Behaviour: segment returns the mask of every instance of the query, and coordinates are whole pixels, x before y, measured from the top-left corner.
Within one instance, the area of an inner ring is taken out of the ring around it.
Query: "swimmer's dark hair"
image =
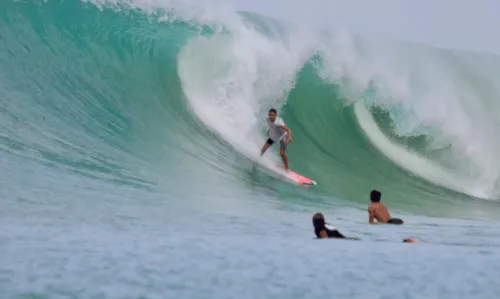
[[[376,190],[372,190],[370,196],[371,201],[374,202],[380,202],[381,196],[381,192],[380,192]]]
[[[275,108],[271,108],[268,113],[275,112],[273,113],[277,114],[277,110]]]
[[[324,229],[325,227],[325,221],[324,217],[322,213],[317,213],[313,215],[312,219],[313,225],[315,228],[316,229]]]

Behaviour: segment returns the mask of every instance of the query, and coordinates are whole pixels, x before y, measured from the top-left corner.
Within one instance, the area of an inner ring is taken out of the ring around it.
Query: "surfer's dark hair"
[[[275,108],[271,108],[268,113],[275,112],[273,113],[277,114],[277,110]]]
[[[372,202],[380,202],[381,196],[381,192],[380,192],[376,190],[372,190],[370,196]]]

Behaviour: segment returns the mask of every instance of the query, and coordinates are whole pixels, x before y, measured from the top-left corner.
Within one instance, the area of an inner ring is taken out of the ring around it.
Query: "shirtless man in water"
[[[378,223],[385,224],[403,224],[402,220],[398,218],[391,218],[387,208],[384,204],[380,202],[381,196],[381,192],[376,190],[372,190],[370,196],[371,203],[368,208],[369,218],[369,223],[374,225],[376,219]]]

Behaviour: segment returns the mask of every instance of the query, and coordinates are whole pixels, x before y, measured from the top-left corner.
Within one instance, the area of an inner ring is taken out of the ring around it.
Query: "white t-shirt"
[[[269,118],[267,118],[268,130],[268,135],[272,140],[276,142],[281,141],[282,138],[286,135],[287,135],[287,131],[280,128],[280,125],[285,126],[284,122],[280,117],[276,117],[275,121],[271,122]]]

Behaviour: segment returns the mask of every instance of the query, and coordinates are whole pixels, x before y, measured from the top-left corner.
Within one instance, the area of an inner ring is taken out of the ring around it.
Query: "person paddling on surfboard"
[[[312,220],[315,234],[318,239],[334,238],[343,239],[356,240],[360,240],[359,238],[355,237],[346,237],[342,234],[335,228],[329,224],[325,222],[325,219],[323,214],[321,213],[317,213],[313,215]],[[329,226],[331,227],[327,227],[327,225]]]
[[[280,117],[277,117],[277,110],[273,108],[269,110],[268,115],[267,121],[268,127],[267,133],[269,137],[266,142],[262,147],[260,155],[262,156],[270,146],[279,141],[280,143],[280,154],[282,158],[284,165],[285,171],[289,172],[290,171],[286,154],[286,148],[288,143],[292,142],[292,135],[291,131]]]
[[[346,237],[339,232],[339,231],[334,228],[330,228],[326,227],[326,224],[324,216],[322,213],[317,213],[313,215],[312,220],[315,231],[315,234],[317,238],[340,238],[345,239]]]

